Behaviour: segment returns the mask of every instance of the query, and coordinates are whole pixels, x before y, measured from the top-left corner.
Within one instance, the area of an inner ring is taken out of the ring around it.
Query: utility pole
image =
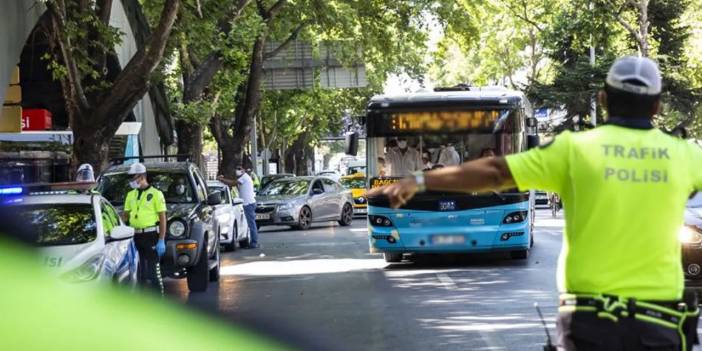
[[[253,118],[253,124],[251,130],[250,140],[251,144],[251,152],[252,170],[258,175],[262,172],[258,169],[258,165],[257,161],[258,157],[257,140],[257,118]]]

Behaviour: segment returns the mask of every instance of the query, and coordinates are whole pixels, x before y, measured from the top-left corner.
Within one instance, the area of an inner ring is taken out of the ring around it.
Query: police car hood
[[[59,275],[73,270],[94,259],[97,260],[97,256],[102,253],[101,246],[96,240],[89,243],[74,245],[42,246],[38,250],[41,257],[42,263],[50,272]]]

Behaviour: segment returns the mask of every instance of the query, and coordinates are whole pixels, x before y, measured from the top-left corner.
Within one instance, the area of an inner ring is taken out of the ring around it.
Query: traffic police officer
[[[653,128],[652,118],[659,110],[662,82],[657,65],[647,58],[625,57],[617,60],[611,67],[599,99],[608,112],[608,123],[595,129],[578,133],[564,132],[548,144],[528,152],[501,157],[490,157],[406,178],[397,183],[370,191],[368,196],[386,195],[394,207],[403,206],[416,192],[426,190],[470,192],[513,188],[546,190],[561,194],[565,210],[566,230],[558,267],[558,289],[562,292],[557,323],[559,350],[642,350],[647,349],[690,350],[697,339],[696,327],[698,316],[696,302],[683,303],[684,278],[681,267],[681,248],[678,238],[686,201],[690,194],[702,188],[702,148]]]
[[[128,173],[131,177],[129,184],[132,189],[125,197],[124,216],[129,225],[135,228],[135,242],[140,258],[138,273],[139,285],[151,287],[163,295],[163,285],[159,262],[166,250],[165,244],[166,226],[166,205],[163,193],[148,183],[145,166],[139,162],[131,165]]]

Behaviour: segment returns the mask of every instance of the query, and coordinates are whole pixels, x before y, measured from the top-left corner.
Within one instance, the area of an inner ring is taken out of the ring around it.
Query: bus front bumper
[[[513,224],[515,225],[496,226],[451,227],[423,228],[399,228],[369,227],[369,244],[371,252],[438,253],[462,253],[524,250],[530,247],[530,233],[527,224]]]

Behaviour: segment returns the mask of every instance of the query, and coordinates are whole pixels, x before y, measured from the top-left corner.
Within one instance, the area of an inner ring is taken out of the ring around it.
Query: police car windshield
[[[197,201],[188,178],[187,173],[179,172],[157,171],[151,171],[147,173],[148,183],[163,192],[167,204],[188,203],[198,202]],[[105,198],[113,204],[118,205],[122,205],[127,193],[131,190],[129,183],[131,176],[125,173],[116,173],[112,174],[107,174],[101,177],[98,182],[97,189]]]
[[[265,188],[260,192],[260,195],[268,196],[283,195],[301,195],[306,193],[308,189],[310,181],[308,180],[288,180],[284,179],[282,180],[278,180],[271,183]]]
[[[97,237],[96,225],[92,205],[88,204],[43,204],[39,205],[16,205],[3,208],[12,218],[16,218],[19,223],[26,223],[37,236],[36,243],[41,246],[76,245],[94,241]]]

